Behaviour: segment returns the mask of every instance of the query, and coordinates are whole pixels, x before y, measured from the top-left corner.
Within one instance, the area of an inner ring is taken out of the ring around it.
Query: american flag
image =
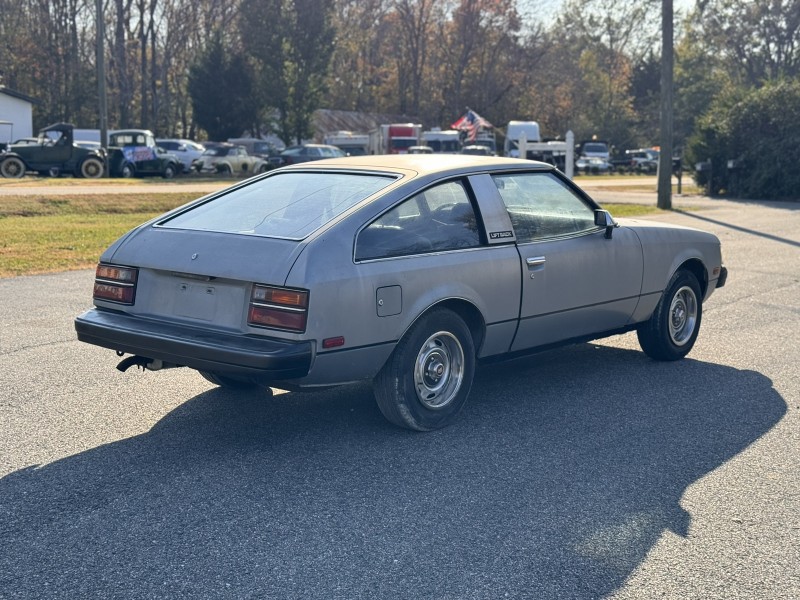
[[[451,128],[454,129],[467,132],[467,141],[472,142],[476,141],[478,131],[482,128],[493,128],[493,125],[486,120],[474,111],[469,108],[464,115],[451,125]]]

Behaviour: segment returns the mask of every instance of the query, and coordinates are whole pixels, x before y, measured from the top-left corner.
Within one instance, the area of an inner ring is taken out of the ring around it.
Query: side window
[[[556,177],[549,173],[525,173],[523,174],[494,175],[493,179],[506,206],[518,241],[522,243],[595,230],[593,209]]]
[[[475,247],[481,244],[477,218],[461,181],[454,181],[435,186],[413,196],[383,215],[363,230],[358,236],[355,256],[357,260],[383,258]]]

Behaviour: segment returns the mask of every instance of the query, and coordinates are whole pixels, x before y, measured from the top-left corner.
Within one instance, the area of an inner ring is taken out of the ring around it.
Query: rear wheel
[[[85,178],[93,179],[102,177],[104,169],[103,163],[99,159],[90,157],[84,160],[80,167],[80,175]]]
[[[702,317],[701,289],[696,276],[688,270],[681,269],[674,274],[667,287],[652,316],[637,329],[638,340],[644,352],[653,359],[667,361],[674,361],[682,358],[690,352],[698,335]]]
[[[386,364],[376,377],[374,383],[374,393],[380,410],[389,421],[399,426],[420,431],[427,431],[447,426],[453,422],[466,403],[471,387],[475,366],[475,350],[471,332],[463,320],[453,312],[445,309],[436,309],[421,318],[400,341]]]
[[[135,173],[135,167],[130,163],[125,163],[122,167],[120,174],[122,178],[130,178],[134,177]]]
[[[165,167],[163,174],[162,172],[162,177],[165,179],[172,179],[175,175],[176,170],[174,165],[171,163]]]
[[[21,178],[25,175],[26,169],[24,162],[20,159],[12,156],[5,159],[0,163],[0,174],[6,178]]]

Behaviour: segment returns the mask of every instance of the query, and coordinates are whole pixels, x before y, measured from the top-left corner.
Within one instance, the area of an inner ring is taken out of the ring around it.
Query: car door
[[[521,261],[522,289],[519,327],[510,351],[521,350],[621,328],[628,324],[641,294],[643,261],[641,245],[635,233],[625,228],[615,228],[610,239],[606,237],[606,229],[595,226],[594,217],[595,208],[551,171],[492,175],[507,210],[513,226]]]

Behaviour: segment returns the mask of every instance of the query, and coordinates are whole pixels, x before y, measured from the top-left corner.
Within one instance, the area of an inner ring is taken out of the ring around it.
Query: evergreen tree
[[[213,36],[206,50],[197,62],[190,67],[188,87],[193,109],[194,118],[197,124],[208,132],[210,138],[216,140],[225,140],[231,137],[239,137],[253,122],[252,116],[255,110],[256,100],[253,93],[253,76],[246,59],[241,53],[225,48],[220,34],[216,32]]]

